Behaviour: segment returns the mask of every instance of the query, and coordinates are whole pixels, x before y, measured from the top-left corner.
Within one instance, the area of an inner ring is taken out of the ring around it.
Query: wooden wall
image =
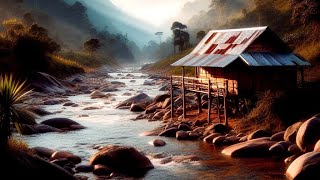
[[[237,93],[235,94],[250,93],[259,91],[272,90],[282,90],[289,89],[297,87],[297,71],[296,67],[251,67],[246,65],[239,61],[232,64],[225,68],[210,68],[206,67],[202,68],[199,68],[199,78],[211,78],[214,82],[218,82],[222,84],[228,79],[229,92],[234,91]]]

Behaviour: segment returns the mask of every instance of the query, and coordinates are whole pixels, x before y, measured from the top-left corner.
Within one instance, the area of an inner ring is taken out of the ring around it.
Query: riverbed
[[[116,73],[108,73],[112,77],[104,79],[107,81],[118,81],[126,83],[126,87],[120,89],[114,92],[116,100],[110,102],[103,99],[90,99],[90,94],[87,94],[67,97],[72,102],[80,105],[77,107],[65,107],[61,105],[56,105],[44,106],[44,109],[51,112],[59,112],[52,115],[44,116],[37,120],[39,122],[51,118],[58,117],[69,118],[74,120],[87,127],[86,129],[75,131],[60,133],[50,133],[26,136],[21,137],[29,144],[30,147],[41,146],[59,150],[64,150],[69,151],[81,157],[83,161],[82,164],[86,164],[91,156],[98,151],[93,148],[97,145],[120,145],[133,146],[148,156],[155,167],[145,175],[144,179],[247,179],[286,179],[284,173],[286,168],[282,159],[259,159],[255,158],[245,159],[233,159],[220,153],[222,149],[200,141],[179,141],[173,138],[142,136],[139,135],[145,131],[151,130],[159,126],[162,122],[149,122],[146,120],[132,121],[139,114],[125,110],[115,109],[115,105],[131,97],[122,94],[129,93],[133,95],[143,92],[152,97],[165,93],[160,91],[160,85],[151,86],[143,84],[147,76],[142,73],[127,71]],[[162,147],[154,147],[147,142],[156,138],[163,140],[168,144]],[[93,110],[82,110],[88,106],[100,108]],[[97,178],[93,175],[89,175],[91,180]],[[129,74],[134,76],[127,76]]]

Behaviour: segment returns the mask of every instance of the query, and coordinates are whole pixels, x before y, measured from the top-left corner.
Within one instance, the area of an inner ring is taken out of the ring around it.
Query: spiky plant
[[[20,104],[25,100],[27,96],[31,91],[26,89],[25,82],[27,81],[20,81],[14,78],[12,74],[10,75],[1,75],[0,78],[0,148],[7,147],[8,140],[11,136],[13,131],[13,127],[15,127],[18,133],[22,134],[22,124],[36,124],[35,120],[31,117],[32,115]]]

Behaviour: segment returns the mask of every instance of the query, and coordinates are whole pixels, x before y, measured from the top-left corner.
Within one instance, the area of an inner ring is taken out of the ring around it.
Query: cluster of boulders
[[[143,176],[146,172],[154,167],[150,160],[146,156],[135,149],[136,148],[125,146],[119,146],[109,145],[111,146],[99,147],[99,151],[91,157],[88,164],[80,164],[82,161],[81,157],[77,156],[70,152],[66,151],[56,151],[48,148],[42,147],[35,147],[31,150],[40,157],[55,165],[59,166],[64,169],[72,175],[76,174],[77,179],[88,179],[88,177],[82,175],[78,175],[77,173],[92,173],[98,176],[102,176],[110,178],[118,177],[119,179],[120,176],[139,177]]]
[[[209,126],[207,130],[211,129],[211,134],[203,138],[203,141],[217,145],[223,145],[228,146],[222,150],[223,154],[233,157],[275,157],[284,159],[285,163],[290,164],[285,174],[291,179],[320,179],[320,173],[316,170],[319,170],[320,166],[320,115],[317,115],[304,122],[298,122],[287,128],[286,131],[276,133],[272,135],[268,132],[260,129],[247,135],[241,133],[236,135],[228,134],[217,132]],[[178,132],[175,133],[178,137]]]
[[[29,124],[23,124],[21,125],[22,129],[22,133],[25,135],[37,134],[41,133],[54,132],[62,132],[75,130],[84,129],[85,127],[78,123],[70,119],[66,118],[53,118],[42,121],[41,123]]]

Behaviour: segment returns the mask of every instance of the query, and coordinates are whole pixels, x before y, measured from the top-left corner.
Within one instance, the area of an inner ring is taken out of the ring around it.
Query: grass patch
[[[61,57],[56,55],[49,55],[49,58],[52,60],[48,60],[47,72],[57,77],[62,78],[71,75],[79,73],[84,73],[87,68],[84,66],[78,63]]]
[[[20,150],[26,152],[30,151],[29,150],[29,148],[28,144],[20,139],[16,138],[17,137],[13,137],[11,138],[10,138],[8,143],[9,147],[9,149],[14,150]]]
[[[320,112],[318,106],[314,106],[320,101],[320,87],[309,87],[302,89],[295,89],[289,90],[285,92],[272,92],[268,91],[264,93],[260,94],[256,105],[246,117],[242,119],[237,121],[237,131],[242,132],[250,132],[259,129],[263,129],[274,133],[285,130],[289,126],[298,121],[305,120]]]
[[[108,65],[113,67],[117,67],[119,66],[118,63],[116,63],[115,59],[105,54],[97,53],[91,53],[80,51],[65,51],[58,54],[65,59],[69,59],[69,60],[81,65],[85,66],[89,68],[97,68],[103,65]]]
[[[150,65],[144,69],[150,73],[165,75],[181,75],[182,72],[181,67],[175,67],[169,66],[173,63],[189,54],[193,49],[194,48],[190,48],[177,54],[170,56],[151,65]],[[193,67],[185,67],[185,70],[186,76],[193,76],[195,75],[195,71]]]

